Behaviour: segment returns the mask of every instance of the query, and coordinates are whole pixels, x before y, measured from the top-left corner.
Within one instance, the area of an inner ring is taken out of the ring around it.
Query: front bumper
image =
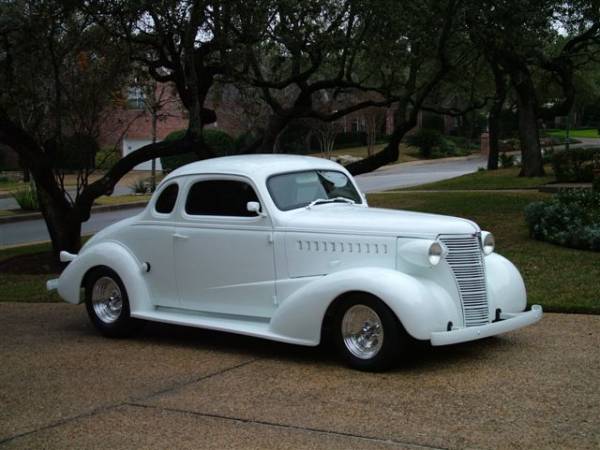
[[[430,340],[432,346],[440,346],[470,341],[496,335],[518,329],[534,323],[540,320],[543,314],[541,305],[533,305],[530,311],[519,313],[502,313],[500,316],[500,321],[481,326],[464,328],[443,332],[432,332]]]

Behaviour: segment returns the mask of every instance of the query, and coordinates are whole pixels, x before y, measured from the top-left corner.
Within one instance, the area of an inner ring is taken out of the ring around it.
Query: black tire
[[[397,364],[403,354],[405,354],[409,344],[408,336],[398,319],[388,306],[376,297],[365,294],[356,294],[341,300],[335,312],[331,331],[335,345],[341,357],[348,366],[357,370],[377,372],[384,371]],[[365,313],[374,320],[370,322],[366,321],[361,331],[369,324],[371,329],[359,334],[347,334],[345,340],[344,323],[358,323],[351,318],[354,317],[361,318],[361,313]],[[360,342],[375,343],[372,347],[366,349],[360,345]],[[363,336],[370,336],[366,341],[359,341]],[[373,325],[380,325],[377,330],[373,330]],[[373,316],[367,309],[375,313],[377,317]],[[372,355],[368,353],[378,347]],[[361,353],[362,357],[356,355]],[[344,322],[345,317],[349,318]]]
[[[121,338],[131,336],[143,326],[143,321],[130,317],[130,307],[127,292],[122,281],[115,271],[107,267],[100,267],[95,269],[86,277],[85,288],[85,302],[88,315],[92,323],[104,336],[114,338]],[[115,304],[116,295],[109,294],[111,299],[103,300],[99,294],[103,288],[108,292],[117,293],[117,288],[120,299],[120,308],[109,306]],[[98,290],[95,299],[94,298],[94,289]],[[108,304],[103,306],[103,302]]]

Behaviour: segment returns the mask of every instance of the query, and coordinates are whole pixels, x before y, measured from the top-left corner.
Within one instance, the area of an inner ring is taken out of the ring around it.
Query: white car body
[[[143,212],[102,230],[86,243],[78,255],[63,254],[63,259],[71,261],[58,279],[47,282],[50,289],[56,288],[63,299],[72,304],[82,303],[82,288],[87,272],[98,266],[107,266],[119,275],[128,293],[131,316],[141,319],[231,332],[313,347],[320,343],[324,317],[331,303],[351,292],[367,292],[386,303],[413,338],[441,345],[473,340],[513,330],[535,322],[541,318],[541,308],[536,305],[526,312],[526,292],[522,278],[513,264],[497,253],[483,254],[480,228],[471,221],[453,217],[368,207],[364,195],[362,204],[329,203],[283,211],[278,208],[269,191],[267,181],[272,175],[313,169],[341,172],[352,178],[342,166],[324,159],[287,155],[255,155],[217,158],[190,164],[175,170],[164,179]],[[240,180],[253,187],[260,203],[261,214],[252,217],[187,215],[184,206],[190,185],[201,180]],[[173,183],[178,183],[179,192],[173,211],[167,214],[156,213],[155,204],[162,191]],[[438,265],[430,265],[426,252],[432,242],[442,242],[446,253]]]

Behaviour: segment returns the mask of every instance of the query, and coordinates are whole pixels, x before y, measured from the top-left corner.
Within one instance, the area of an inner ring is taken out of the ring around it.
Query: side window
[[[190,188],[186,202],[185,209],[188,214],[193,215],[227,216],[248,217],[256,216],[256,213],[247,211],[247,203],[253,201],[258,201],[255,191],[250,185],[244,182],[231,180],[209,180],[197,182]]]
[[[161,193],[156,202],[155,207],[156,212],[164,214],[168,214],[172,212],[176,202],[179,188],[177,183],[173,183],[165,188]]]

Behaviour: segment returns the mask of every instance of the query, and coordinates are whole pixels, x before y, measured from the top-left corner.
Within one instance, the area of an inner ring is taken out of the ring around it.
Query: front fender
[[[498,254],[493,253],[484,258],[490,308],[492,312],[499,307],[504,313],[517,313],[525,310],[527,303],[527,298],[525,285],[521,275],[518,270],[509,260]]]
[[[331,303],[343,294],[358,291],[368,293],[381,299],[396,315],[408,333],[416,339],[427,340],[433,331],[446,331],[448,320],[458,324],[461,319],[461,314],[450,294],[438,285],[428,280],[412,276],[390,269],[372,267],[374,268],[359,268],[336,272],[329,275],[317,278],[290,295],[279,307],[271,319],[270,328],[275,333],[310,342],[314,345],[318,345],[321,338],[321,326],[326,312]]]
[[[105,241],[86,248],[73,260],[69,264],[59,277],[57,285],[57,290],[60,296],[69,303],[78,304],[82,302],[81,288],[84,276],[90,269],[100,266],[107,266],[118,274],[126,288],[132,313],[144,308],[151,302],[143,276],[144,270],[141,263],[137,259],[126,247],[116,241]]]

